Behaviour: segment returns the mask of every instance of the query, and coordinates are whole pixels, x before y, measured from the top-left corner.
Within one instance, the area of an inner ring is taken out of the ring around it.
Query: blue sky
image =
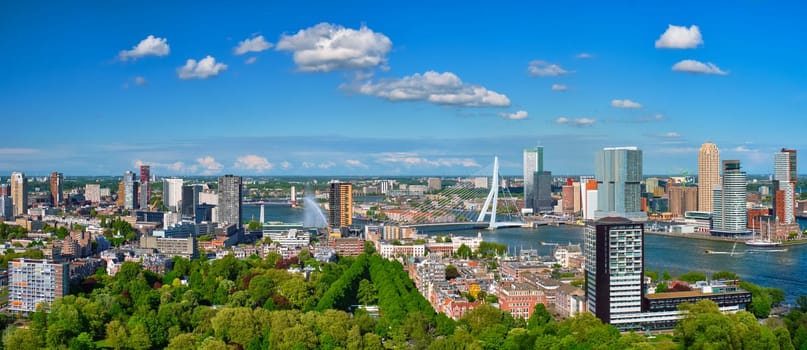
[[[716,142],[724,159],[740,159],[748,173],[772,173],[774,152],[783,147],[807,150],[807,70],[804,65],[807,48],[807,4],[763,1],[646,3],[642,2],[542,2],[533,4],[476,2],[406,2],[406,6],[380,1],[232,4],[205,2],[96,2],[80,3],[3,2],[0,7],[0,65],[5,68],[0,84],[0,112],[6,131],[0,144],[0,175],[18,170],[37,175],[59,170],[67,175],[116,175],[145,162],[159,175],[221,174],[304,175],[345,175],[476,174],[490,165],[494,155],[500,156],[503,174],[521,174],[521,149],[539,144],[545,147],[545,168],[560,174],[592,174],[595,150],[609,146],[637,146],[644,150],[645,174],[696,173],[697,149],[704,141]]]

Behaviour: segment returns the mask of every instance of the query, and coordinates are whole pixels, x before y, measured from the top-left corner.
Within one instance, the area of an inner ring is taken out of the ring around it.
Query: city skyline
[[[736,3],[731,5],[691,3],[638,8],[629,3],[589,4],[500,4],[495,7],[428,3],[429,12],[417,6],[397,7],[382,3],[334,4],[251,4],[228,10],[204,4],[190,8],[179,4],[142,5],[102,4],[83,8],[70,4],[6,3],[0,9],[5,34],[0,40],[0,65],[13,67],[0,83],[0,112],[9,120],[19,120],[0,146],[0,173],[24,172],[30,176],[60,172],[69,175],[118,175],[147,163],[158,176],[224,175],[386,175],[390,176],[475,174],[499,156],[503,175],[522,174],[522,149],[541,145],[545,149],[544,168],[556,174],[593,174],[595,152],[605,147],[636,146],[644,151],[644,174],[697,173],[698,147],[708,140],[718,145],[723,159],[738,159],[749,174],[773,174],[774,153],[783,148],[805,151],[801,125],[807,105],[807,76],[800,74],[806,44],[796,33],[807,32],[802,3]]]

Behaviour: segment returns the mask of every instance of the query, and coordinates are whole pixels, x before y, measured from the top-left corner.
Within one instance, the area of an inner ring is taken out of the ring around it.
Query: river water
[[[798,295],[807,295],[807,279],[802,273],[807,272],[807,245],[788,246],[786,252],[771,252],[734,243],[645,234],[645,266],[647,270],[660,271],[667,270],[674,276],[690,271],[698,271],[710,274],[722,270],[735,272],[743,279],[765,287],[775,287],[784,289],[788,303],[793,303]],[[535,229],[515,228],[500,229],[493,231],[458,231],[451,234],[462,236],[474,236],[481,232],[484,240],[505,244],[508,248],[511,254],[516,254],[522,249],[536,249],[541,256],[550,256],[554,245],[541,245],[541,242],[564,244],[582,244],[583,240],[584,228],[580,226],[544,226]],[[265,207],[265,221],[303,222],[312,215],[304,209],[272,205]],[[247,220],[259,218],[259,206],[244,206],[243,217]],[[706,254],[705,250],[730,252],[734,249],[734,254]],[[800,220],[803,228],[807,222]]]

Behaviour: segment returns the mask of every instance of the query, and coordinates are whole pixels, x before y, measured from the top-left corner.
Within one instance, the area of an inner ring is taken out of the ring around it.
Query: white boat
[[[768,221],[768,237],[764,238],[760,237],[759,239],[755,238],[754,232],[752,229],[752,239],[745,241],[745,245],[755,247],[776,247],[781,245],[781,242],[777,241],[770,241],[770,221]]]

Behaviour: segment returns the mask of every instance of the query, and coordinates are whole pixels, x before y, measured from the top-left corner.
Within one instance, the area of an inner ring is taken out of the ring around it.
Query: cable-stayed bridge
[[[498,157],[495,157],[492,167],[492,175],[482,176],[488,172],[471,177],[471,181],[459,181],[438,192],[424,195],[425,200],[411,204],[408,208],[385,211],[389,219],[405,226],[417,228],[421,232],[431,232],[468,229],[489,229],[494,230],[498,228],[523,226],[525,221],[517,205],[517,198],[510,193],[506,186],[501,186],[503,179],[499,173]]]

